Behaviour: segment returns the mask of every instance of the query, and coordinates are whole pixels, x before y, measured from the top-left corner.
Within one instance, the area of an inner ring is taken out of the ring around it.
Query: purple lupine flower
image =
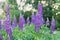
[[[34,27],[35,26],[34,28],[35,32],[39,32],[40,27],[40,23],[39,19],[36,19],[35,23]]]
[[[17,26],[16,16],[14,14],[14,17],[12,25],[13,28]]]
[[[9,15],[10,8],[8,3],[6,3],[5,6],[6,14],[6,18],[7,16],[10,21],[10,13]]]
[[[42,9],[42,5],[39,0],[38,4],[38,8],[37,12],[39,12],[35,15],[39,14],[37,15],[40,15],[39,18],[41,22],[40,23],[41,25],[45,23],[43,18]]]
[[[10,8],[8,3],[5,4],[6,16],[10,14],[9,13]]]
[[[26,21],[27,21],[27,24],[30,24],[30,21],[29,16]]]
[[[37,11],[35,19],[35,27],[34,28],[35,32],[39,32],[40,26],[41,26],[40,23],[41,25],[40,20],[40,16]]]
[[[4,39],[3,38],[1,34],[0,35],[0,40]]]
[[[7,17],[8,20],[10,25],[10,15],[7,15],[6,19]]]
[[[50,23],[48,18],[47,17],[46,24],[47,25],[48,25],[49,27]]]
[[[44,20],[42,16],[40,16],[40,15],[37,11],[35,19],[35,31],[38,32],[39,32],[40,27],[44,24]]]
[[[38,10],[36,14],[35,23],[35,31],[38,32],[40,28],[44,23],[44,21],[42,13],[42,5],[39,1],[38,3]]]
[[[39,0],[38,5],[38,12],[40,15],[41,17],[42,15],[42,5]]]
[[[53,33],[54,32],[56,23],[54,17],[52,15],[51,27],[50,28],[50,32]]]
[[[8,34],[8,40],[12,40],[12,32],[10,27],[7,31],[9,31]]]
[[[9,17],[7,17],[6,19],[5,17],[4,24],[4,28],[6,29],[10,28],[10,24]]]
[[[33,11],[32,14],[32,19],[31,20],[34,25],[35,22],[35,16]]]
[[[19,20],[19,30],[23,30],[23,27],[25,23],[25,19],[24,19],[23,15],[20,15]]]
[[[10,25],[9,17],[7,17],[4,21],[4,27],[6,31],[8,36],[9,36],[8,39],[8,40],[12,40],[12,33]]]
[[[37,11],[36,13],[36,17],[37,19],[38,17],[39,21],[42,16],[40,16],[40,15]]]
[[[0,21],[0,29],[2,29],[1,22],[1,18]]]
[[[40,23],[40,26],[44,24],[44,21],[43,16],[41,16],[37,11],[36,16],[36,18],[39,19]]]

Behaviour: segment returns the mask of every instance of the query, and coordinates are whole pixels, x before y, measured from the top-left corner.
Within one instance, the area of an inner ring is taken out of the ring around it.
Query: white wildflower
[[[3,11],[3,9],[0,9],[0,15],[2,15]]]
[[[27,4],[24,8],[23,11],[25,11],[23,12],[28,11],[32,10],[32,4]]]
[[[56,15],[60,14],[60,12],[57,12]]]

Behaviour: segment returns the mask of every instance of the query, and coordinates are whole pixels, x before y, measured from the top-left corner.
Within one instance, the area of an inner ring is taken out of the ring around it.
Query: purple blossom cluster
[[[34,24],[34,30],[35,32],[39,32],[40,27],[45,23],[42,13],[42,5],[39,1],[38,4],[38,9],[35,16],[34,12],[32,12],[31,21],[32,24]],[[8,36],[8,40],[12,40],[12,33],[11,28],[13,28],[17,26],[17,22],[15,14],[14,16],[12,24],[12,25],[11,27],[10,19],[9,8],[9,4],[6,4],[6,17],[4,23],[4,27],[6,31]],[[25,22],[24,16],[21,14],[20,13],[19,21],[18,26],[19,24],[19,31],[22,30],[23,30]],[[55,20],[53,16],[52,18],[50,30],[52,34],[55,29]],[[47,17],[46,24],[46,25],[50,25],[50,22],[48,18]],[[28,16],[26,20],[28,24],[30,24],[30,20]],[[1,19],[0,21],[0,30],[1,28]]]
[[[36,23],[35,22],[35,16],[33,11],[32,13],[31,20],[32,24]]]
[[[12,28],[16,27],[17,26],[17,22],[15,14],[13,20],[12,24]]]
[[[3,38],[1,34],[0,35],[0,40],[4,39]]]
[[[8,36],[8,40],[12,40],[12,34],[10,22],[9,17],[7,17],[4,21],[4,28],[6,31]]]
[[[50,32],[53,33],[55,29],[56,23],[54,17],[52,16],[51,24],[50,28]]]
[[[39,1],[38,4],[38,9],[36,14],[35,16],[33,11],[32,14],[32,20],[31,20],[35,27],[34,28],[35,32],[39,32],[39,30],[42,24],[43,26],[44,22],[48,27],[49,25],[50,27],[50,31],[53,33],[55,28],[55,21],[54,17],[52,17],[51,26],[50,25],[50,22],[48,17],[45,23],[45,21],[44,21],[42,13],[42,5]]]
[[[20,14],[19,21],[19,30],[23,30],[24,24],[25,24],[25,20],[22,14]]]
[[[34,30],[37,32],[39,32],[40,27],[44,24],[45,21],[44,21],[42,13],[42,5],[39,1],[38,3],[38,9],[35,16],[35,20],[34,25],[35,25]]]

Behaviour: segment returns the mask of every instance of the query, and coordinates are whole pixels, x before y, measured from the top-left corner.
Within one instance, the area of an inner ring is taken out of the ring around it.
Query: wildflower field
[[[56,1],[57,0],[52,1],[54,0],[50,1],[48,1],[44,0],[46,1],[42,0],[44,1],[40,0],[33,0],[35,1],[31,0],[6,0],[5,2],[1,2],[3,6],[1,6],[1,7],[3,11],[2,15],[0,11],[0,40],[60,40],[60,21],[59,17],[60,17],[59,11],[59,7],[60,5],[58,5],[57,8],[55,4],[58,3],[60,4],[59,2],[60,2],[60,1]]]

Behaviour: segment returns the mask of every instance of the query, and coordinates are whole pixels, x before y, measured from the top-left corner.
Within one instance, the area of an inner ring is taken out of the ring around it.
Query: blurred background
[[[3,21],[5,17],[5,4],[8,3],[9,3],[10,9],[10,15],[11,23],[13,19],[13,15],[16,15],[17,21],[18,22],[19,15],[22,14],[23,14],[25,19],[28,17],[30,17],[31,20],[31,18],[32,10],[35,14],[37,10],[37,8],[38,1],[40,1],[41,4],[42,2],[43,10],[43,15],[45,22],[47,17],[48,17],[51,22],[52,15],[53,17],[54,15],[56,22],[56,29],[59,30],[60,30],[60,17],[59,19],[60,15],[60,0],[5,0],[0,0],[0,17],[2,20]]]

